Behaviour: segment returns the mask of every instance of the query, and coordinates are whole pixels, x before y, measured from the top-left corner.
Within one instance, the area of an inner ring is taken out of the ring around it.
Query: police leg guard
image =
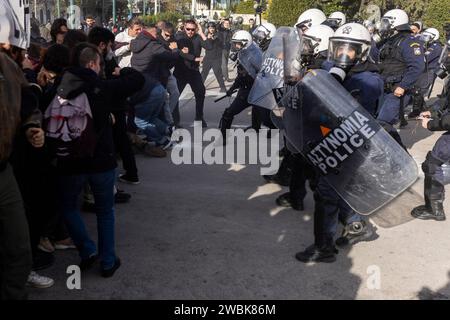
[[[412,99],[413,103],[412,104],[412,111],[408,114],[408,118],[410,119],[418,117],[423,110],[423,107],[425,103],[423,96],[420,91],[420,90],[417,89],[414,93]]]
[[[431,152],[429,152],[424,163],[422,164],[422,168],[425,175],[424,190],[425,205],[418,206],[412,210],[411,215],[416,218],[424,220],[432,219],[438,221],[442,221],[446,220],[443,204],[445,197],[445,189],[443,184],[436,179],[435,174],[439,166],[441,166],[442,162],[434,157]]]
[[[282,186],[289,186],[291,178],[292,172],[291,168],[292,164],[291,159],[292,155],[288,154],[287,156],[283,157],[279,169],[277,173],[272,175],[263,175],[263,178],[269,183],[274,183],[278,184]]]
[[[400,98],[399,116],[399,118],[400,122],[399,127],[402,128],[406,127],[408,124],[408,122],[405,117],[405,109],[404,100],[404,96],[403,96],[401,97]]]
[[[223,142],[224,146],[226,144],[227,138],[226,131],[231,128],[231,127],[234,117],[229,111],[230,110],[226,109],[225,110],[220,120],[219,124],[219,128],[222,134]]]

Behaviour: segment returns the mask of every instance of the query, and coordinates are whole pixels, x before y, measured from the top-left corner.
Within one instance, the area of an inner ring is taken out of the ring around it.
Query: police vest
[[[385,78],[388,76],[396,76],[401,77],[406,70],[407,69],[407,65],[402,55],[401,43],[410,35],[408,34],[400,34],[388,40],[381,49],[380,54],[380,61],[381,59],[380,69],[381,75]]]

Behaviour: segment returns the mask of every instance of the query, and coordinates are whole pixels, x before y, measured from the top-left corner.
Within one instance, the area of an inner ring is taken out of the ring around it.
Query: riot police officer
[[[425,175],[424,188],[424,192],[425,204],[414,208],[411,213],[413,217],[424,220],[433,219],[437,221],[442,221],[446,219],[443,204],[445,197],[445,190],[444,186],[450,182],[450,98],[449,83],[447,83],[446,95],[443,106],[436,108],[437,110],[422,112],[419,117],[422,121],[422,126],[431,131],[446,131],[436,142],[432,150],[427,154],[425,162],[422,165],[422,169]],[[444,56],[447,61],[442,61],[444,70],[450,67],[450,56]],[[446,40],[450,43],[450,37]],[[438,102],[437,106],[441,106]]]
[[[256,43],[262,51],[264,53],[268,48],[271,42],[271,39],[275,36],[276,28],[273,24],[269,23],[263,23],[254,29],[252,36],[254,43]],[[270,118],[270,110],[256,106],[252,106],[252,124],[250,128],[252,128],[258,131],[263,123],[264,124],[271,129],[275,128]]]
[[[285,207],[291,207],[296,210],[302,211],[304,207],[303,201],[307,193],[305,185],[308,179],[310,182],[311,189],[315,189],[315,175],[314,171],[308,163],[304,159],[302,155],[298,153],[288,153],[282,161],[287,161],[292,173],[289,185],[289,191],[279,196],[276,200],[277,205]],[[301,54],[302,60],[302,64],[309,69],[319,69],[328,57],[328,50],[329,38],[335,34],[332,28],[325,25],[316,25],[306,30],[303,35],[303,46]]]
[[[447,109],[443,114],[427,111],[421,113],[422,126],[431,131],[447,131],[437,141],[432,150],[427,154],[425,162],[422,165],[422,169],[425,175],[424,190],[425,205],[419,206],[413,209],[411,213],[413,217],[424,220],[433,219],[437,221],[443,221],[446,219],[443,205],[445,197],[445,191],[444,186],[450,182],[450,114]]]
[[[434,28],[427,28],[420,36],[420,38],[424,44],[426,67],[426,72],[423,74],[413,90],[412,101],[412,112],[408,116],[408,118],[415,118],[422,112],[425,104],[424,97],[428,90],[434,82],[436,72],[439,68],[439,60],[442,50],[442,46],[439,40],[440,34],[438,30]]]
[[[420,40],[411,35],[408,16],[405,11],[398,9],[394,9],[385,13],[381,21],[380,31],[384,40],[380,52],[380,65],[381,75],[385,84],[385,92],[380,110],[377,119],[386,124],[385,128],[389,131],[394,130],[390,127],[395,124],[399,118],[399,114],[403,115],[403,109],[408,103],[410,99],[410,94],[408,93],[413,87],[425,69],[425,64],[423,48]]]
[[[237,73],[237,77],[231,87],[227,92],[227,96],[231,96],[236,89],[238,89],[237,96],[229,107],[225,109],[222,115],[219,126],[224,140],[224,145],[226,142],[226,130],[231,128],[233,117],[251,105],[248,102],[248,96],[257,74],[261,68],[262,60],[262,53],[258,46],[253,43],[253,39],[249,32],[241,30],[235,33],[232,38],[232,51],[230,59],[234,60],[238,60]]]
[[[307,10],[300,14],[294,27],[298,29],[303,33],[307,31],[311,27],[320,25],[326,21],[326,16],[321,10],[314,8]],[[264,175],[263,177],[267,182],[272,183],[276,183],[285,186],[289,186],[290,182],[291,169],[292,163],[291,154],[289,150],[285,148],[284,156],[279,168],[278,172],[272,175]],[[288,206],[288,207],[292,205],[288,194],[283,194],[280,199],[279,205]],[[303,209],[299,202],[299,207],[294,204],[294,208]]]
[[[302,252],[295,254],[298,260],[304,262],[335,262],[337,250],[334,246],[345,247],[360,241],[367,241],[374,238],[375,234],[372,226],[353,210],[337,193],[322,176],[319,176],[315,194],[314,231],[315,243]],[[372,113],[377,100],[383,91],[383,82],[377,72],[377,67],[368,60],[371,43],[371,36],[367,29],[359,23],[349,23],[337,29],[334,36],[330,38],[329,59],[335,64],[329,71],[341,80],[344,87],[351,92],[365,109]],[[342,236],[334,241],[339,221],[345,225]]]

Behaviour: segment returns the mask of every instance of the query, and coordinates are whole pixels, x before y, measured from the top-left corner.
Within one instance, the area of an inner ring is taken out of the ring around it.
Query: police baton
[[[213,101],[216,103],[224,99],[230,95],[225,95],[221,97]],[[230,96],[236,92],[238,90],[233,90]]]
[[[430,99],[430,97],[432,93],[436,80],[437,77],[433,75],[433,80],[430,88],[429,91],[427,98]]]

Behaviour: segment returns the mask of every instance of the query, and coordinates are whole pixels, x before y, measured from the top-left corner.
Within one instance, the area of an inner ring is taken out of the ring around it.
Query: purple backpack
[[[76,159],[89,158],[93,157],[97,141],[97,137],[94,126],[91,108],[86,94],[82,93],[75,98],[67,100],[56,95],[46,110],[44,117],[44,126],[46,133],[46,137],[56,156],[61,159]]]

